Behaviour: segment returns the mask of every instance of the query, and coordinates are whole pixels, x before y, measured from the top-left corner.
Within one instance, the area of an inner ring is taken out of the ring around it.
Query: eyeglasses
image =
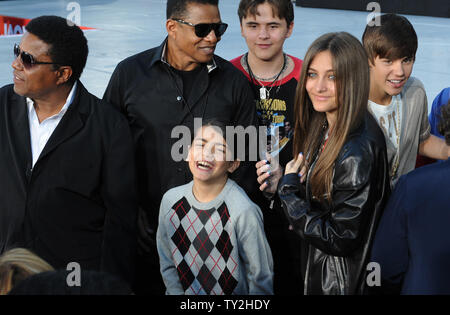
[[[195,33],[197,37],[203,38],[207,36],[213,29],[216,37],[221,37],[225,32],[228,26],[228,24],[224,23],[207,23],[193,24],[180,19],[171,19],[179,23],[187,25],[194,27]]]
[[[14,54],[16,58],[20,56],[23,66],[28,69],[29,67],[30,69],[33,65],[40,64],[58,64],[60,63],[48,62],[42,62],[36,61],[34,57],[30,54],[24,51],[21,51],[21,50],[18,44],[15,44],[14,47]]]

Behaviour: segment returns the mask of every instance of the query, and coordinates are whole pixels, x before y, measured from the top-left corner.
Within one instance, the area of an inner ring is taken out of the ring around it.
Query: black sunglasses
[[[24,51],[21,51],[21,50],[18,44],[15,44],[14,47],[14,54],[16,58],[20,56],[22,63],[23,64],[25,68],[30,68],[34,65],[39,64],[58,64],[60,63],[48,62],[42,62],[36,61],[36,59],[30,54]]]
[[[203,38],[207,36],[211,31],[213,29],[216,37],[221,37],[225,32],[228,26],[228,24],[224,23],[207,23],[193,24],[180,19],[171,19],[173,20],[179,23],[180,23],[194,27],[195,33],[197,37]]]

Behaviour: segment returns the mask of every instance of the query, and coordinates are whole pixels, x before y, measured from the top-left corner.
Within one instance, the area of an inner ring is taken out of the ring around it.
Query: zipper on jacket
[[[337,278],[338,285],[340,292],[339,294],[341,295],[345,295],[345,290],[343,282],[344,282],[344,278],[343,271],[340,264],[339,257],[333,256],[332,256],[334,260],[337,274],[336,280]]]
[[[308,286],[309,272],[310,262],[311,256],[310,258],[311,249],[311,245],[308,245],[307,259],[307,263],[306,267],[304,285],[304,295],[308,295]],[[307,175],[306,184],[305,182],[306,190],[305,192],[307,201],[310,203],[309,192],[310,175],[317,161],[317,157],[311,166],[308,171],[306,177]],[[308,158],[308,157],[309,156],[305,157]]]
[[[307,262],[305,274],[304,285],[304,295],[308,295],[308,281],[309,275],[310,257],[310,253],[311,245],[308,245],[307,256]]]

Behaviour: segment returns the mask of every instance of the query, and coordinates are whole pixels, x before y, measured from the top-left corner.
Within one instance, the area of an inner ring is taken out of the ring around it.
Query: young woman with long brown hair
[[[366,271],[371,244],[377,224],[389,192],[388,168],[384,135],[367,110],[369,90],[369,69],[367,56],[360,42],[350,34],[343,32],[325,34],[319,38],[311,45],[306,54],[297,91],[295,106],[294,159],[286,165],[285,176],[280,180],[278,191],[285,212],[293,228],[302,238],[302,262],[301,269],[304,280],[304,294],[363,294]]]

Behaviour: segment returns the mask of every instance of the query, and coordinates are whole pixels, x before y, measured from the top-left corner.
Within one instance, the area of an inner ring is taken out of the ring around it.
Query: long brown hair
[[[306,90],[306,84],[308,71],[311,64],[316,55],[324,51],[329,51],[332,57],[333,70],[336,78],[335,83],[337,110],[337,116],[335,125],[325,147],[319,157],[309,179],[312,194],[322,202],[326,200],[331,201],[332,183],[334,171],[334,163],[346,140],[351,131],[355,130],[362,123],[367,108],[370,85],[368,58],[362,45],[354,36],[346,32],[330,33],[323,35],[314,41],[306,53],[303,64],[299,83],[297,87],[294,109],[295,116],[294,145],[294,158],[302,151],[306,159],[307,170],[315,159],[323,140],[324,132],[324,124],[326,124],[326,113],[314,111],[312,102]]]

